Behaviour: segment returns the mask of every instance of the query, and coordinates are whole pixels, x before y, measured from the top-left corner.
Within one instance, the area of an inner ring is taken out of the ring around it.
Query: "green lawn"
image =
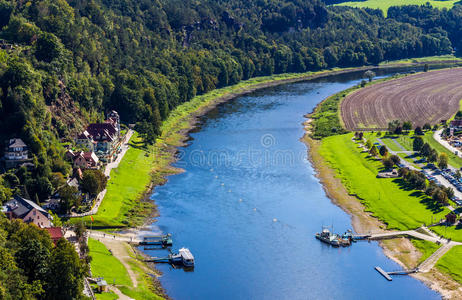
[[[150,174],[153,167],[154,159],[153,153],[142,148],[141,139],[135,131],[130,141],[130,149],[127,151],[118,168],[111,170],[110,177],[107,186],[107,192],[98,210],[97,214],[93,216],[94,220],[93,227],[108,227],[127,226],[132,221],[130,217],[136,214],[136,210],[143,210],[142,205],[148,203],[138,201],[142,196],[151,182],[152,178]],[[91,219],[87,217],[83,219],[88,225]],[[75,223],[81,219],[73,219]]]
[[[425,240],[413,239],[415,238],[411,239],[412,244],[422,253],[422,255],[419,260],[418,263],[419,264],[425,260],[432,255],[435,251],[441,247],[441,245],[438,245],[434,243]]]
[[[417,5],[423,5],[429,2],[433,7],[442,9],[443,7],[448,9],[452,8],[454,4],[461,0],[448,0],[444,1],[426,0],[386,0],[388,1],[380,0],[366,0],[368,1],[354,2],[344,2],[336,5],[355,7],[362,8],[366,8],[381,9],[384,13],[385,17],[387,14],[388,8],[392,6]]]
[[[114,280],[116,285],[120,285],[131,286],[132,282],[130,278],[126,269],[121,262],[110,253],[103,243],[100,242],[91,238],[88,240],[88,244],[90,251],[90,255],[92,258],[91,265],[91,269],[93,277],[104,277],[108,284],[113,284]]]
[[[90,256],[92,257],[91,268],[93,277],[104,277],[108,284],[112,284],[115,282],[117,288],[124,294],[134,299],[163,299],[152,291],[155,290],[152,279],[144,270],[140,265],[141,263],[135,260],[127,262],[130,266],[130,267],[137,276],[138,286],[134,287],[126,269],[122,263],[108,251],[104,244],[94,239],[90,238],[88,242],[90,250]],[[114,293],[96,293],[97,299],[107,300],[112,299],[119,299]]]
[[[446,237],[446,238],[450,238],[455,241],[462,242],[462,227],[450,226],[451,227],[441,226],[435,226],[430,229],[439,235],[442,235]]]
[[[338,171],[338,175],[349,192],[358,196],[369,211],[375,216],[387,224],[390,229],[397,229],[401,230],[414,229],[420,226],[424,223],[430,223],[432,216],[436,219],[442,218],[450,211],[446,208],[435,205],[422,191],[410,190],[401,185],[401,179],[382,179],[376,178],[378,170],[382,167],[381,162],[368,157],[367,153],[361,153],[356,144],[351,141],[353,134],[348,134],[329,137],[322,140],[322,144],[320,149],[320,153],[332,168]]]
[[[462,246],[455,246],[449,251],[437,262],[436,267],[441,271],[450,275],[452,278],[462,284],[462,265],[460,262],[462,255]]]

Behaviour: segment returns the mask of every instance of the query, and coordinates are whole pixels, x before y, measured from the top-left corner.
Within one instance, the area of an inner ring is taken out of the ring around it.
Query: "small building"
[[[108,115],[107,120],[103,123],[93,123],[88,125],[85,131],[78,135],[75,141],[77,145],[91,151],[95,152],[99,159],[104,162],[111,162],[116,157],[118,152],[120,149],[121,140],[120,135],[120,117],[116,111],[111,111]]]
[[[19,196],[15,195],[11,200],[6,203],[6,208],[5,215],[10,219],[22,219],[26,223],[33,223],[42,228],[47,228],[52,226],[51,217],[48,212],[41,207],[35,203],[29,200],[23,198]]]
[[[28,148],[21,138],[13,138],[6,141],[5,153],[4,155],[5,165],[7,169],[16,167],[29,161],[28,154]]]
[[[99,167],[99,159],[95,153],[91,151],[92,152],[85,152],[81,151],[77,152],[74,153],[71,149],[66,152],[66,158],[73,162],[73,167],[75,168],[90,169],[98,169]]]
[[[100,278],[99,279],[97,282],[98,290],[100,292],[107,292],[108,286],[107,282],[104,279]]]
[[[55,246],[59,239],[64,237],[63,232],[61,227],[50,227],[44,229],[49,233],[52,240]]]

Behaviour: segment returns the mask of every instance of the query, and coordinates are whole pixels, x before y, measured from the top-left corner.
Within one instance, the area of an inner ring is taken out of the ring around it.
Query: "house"
[[[50,227],[44,229],[49,233],[52,240],[55,246],[59,239],[64,237],[63,232],[61,227]]]
[[[116,111],[111,111],[108,115],[108,119],[103,123],[95,123],[89,124],[85,131],[78,135],[75,141],[78,146],[83,147],[91,151],[95,152],[99,159],[104,162],[111,162],[116,157],[119,150],[121,142],[120,135],[120,117]]]
[[[98,169],[99,167],[99,159],[94,152],[85,152],[81,151],[77,152],[74,153],[71,149],[66,152],[66,158],[73,162],[73,167],[75,168],[92,169]]]
[[[14,198],[6,203],[6,208],[5,215],[10,219],[21,219],[27,223],[33,223],[42,228],[47,228],[52,226],[51,217],[48,212],[41,207],[35,203],[29,200],[23,198],[19,196],[15,195]]]
[[[5,153],[4,155],[5,165],[7,169],[16,167],[29,161],[28,154],[28,149],[26,144],[19,138],[13,138],[6,141]]]

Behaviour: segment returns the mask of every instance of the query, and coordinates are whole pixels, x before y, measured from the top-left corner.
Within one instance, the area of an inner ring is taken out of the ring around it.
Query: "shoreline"
[[[254,91],[286,84],[307,81],[320,78],[355,72],[365,71],[371,69],[385,69],[415,67],[423,65],[423,63],[417,62],[418,63],[393,64],[378,66],[364,66],[360,67],[328,70],[298,74],[284,74],[267,77],[249,79],[248,81],[218,90],[214,90],[208,93],[194,98],[188,103],[183,104],[186,106],[193,106],[190,108],[186,108],[184,112],[177,113],[182,110],[182,105],[171,112],[171,120],[165,120],[162,126],[162,134],[155,142],[153,151],[160,159],[151,171],[152,180],[149,186],[143,193],[139,201],[148,201],[152,203],[152,208],[149,215],[145,217],[145,221],[142,226],[124,228],[127,230],[138,235],[140,231],[146,228],[151,224],[155,223],[159,214],[157,207],[154,200],[150,198],[156,187],[166,184],[169,176],[183,172],[184,170],[171,166],[177,159],[176,154],[179,147],[187,146],[187,142],[190,138],[189,133],[196,128],[199,123],[201,117],[219,105],[235,98],[254,92]],[[361,217],[358,216],[362,205],[359,201],[355,200],[358,205],[349,207],[355,213],[349,213],[352,217],[352,222],[360,227],[353,227],[364,229],[361,225],[371,229],[376,229],[377,224],[364,222]],[[321,181],[328,197],[331,199],[337,199],[326,187],[324,183]],[[436,61],[434,62],[425,62],[431,65],[454,65]],[[162,287],[157,275],[153,280]],[[347,204],[340,204],[333,200],[333,203],[341,207]],[[168,296],[164,289],[163,297]],[[201,98],[207,98],[209,95],[210,99],[201,100]],[[158,272],[154,265],[154,270],[157,274]],[[313,165],[312,157],[309,158]],[[192,103],[195,99],[197,103]]]

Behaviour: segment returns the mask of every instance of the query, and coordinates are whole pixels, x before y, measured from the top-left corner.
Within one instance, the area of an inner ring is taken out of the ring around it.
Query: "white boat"
[[[171,255],[171,259],[173,263],[182,264],[186,267],[193,267],[194,265],[194,257],[188,248],[180,248],[178,254]]]

